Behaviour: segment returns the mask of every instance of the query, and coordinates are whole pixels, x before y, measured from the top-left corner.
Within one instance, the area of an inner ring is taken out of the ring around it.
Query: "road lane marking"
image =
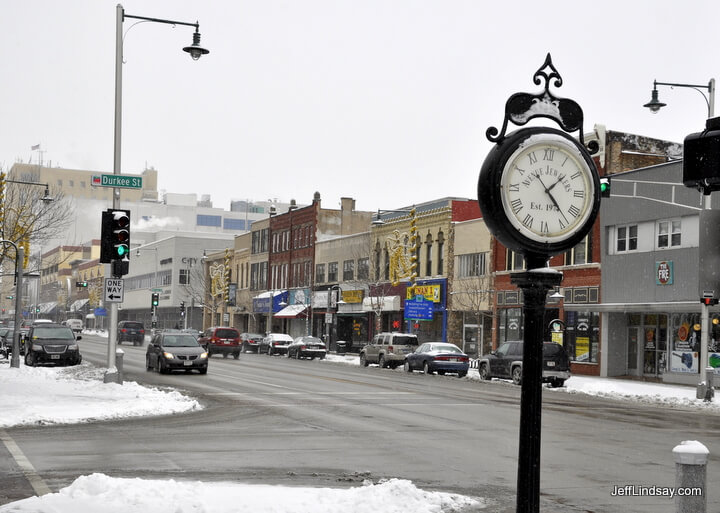
[[[19,447],[6,431],[0,429],[0,438],[23,473],[28,480],[36,494],[39,496],[51,493],[53,493],[43,479],[38,475],[35,469]]]

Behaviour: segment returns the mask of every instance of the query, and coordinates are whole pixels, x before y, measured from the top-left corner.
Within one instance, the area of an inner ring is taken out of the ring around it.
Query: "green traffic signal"
[[[611,181],[609,177],[602,177],[604,178],[600,178],[600,189],[601,197],[610,197],[611,193]]]

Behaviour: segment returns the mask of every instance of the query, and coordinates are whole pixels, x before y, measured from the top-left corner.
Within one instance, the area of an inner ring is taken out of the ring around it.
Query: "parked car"
[[[359,354],[361,366],[367,366],[371,363],[377,363],[381,368],[388,367],[395,368],[400,365],[404,364],[406,355],[414,351],[418,346],[418,340],[417,335],[408,333],[390,332],[383,332],[374,336],[372,341],[361,349]]]
[[[230,327],[216,327],[207,328],[198,340],[201,345],[206,348],[209,357],[215,354],[222,354],[224,358],[231,354],[236,359],[238,359],[241,351],[240,340],[240,335],[237,329]]]
[[[256,333],[241,333],[240,337],[241,341],[242,348],[242,352],[246,352],[250,351],[258,353],[261,344],[264,337],[263,335]]]
[[[66,319],[68,320],[62,322],[62,324],[67,326],[71,328],[75,333],[79,333],[82,331],[83,327],[83,321],[80,319]]]
[[[118,323],[117,334],[117,343],[118,345],[124,342],[132,342],[134,346],[144,344],[145,330],[144,326],[141,322],[133,321],[121,321]]]
[[[271,333],[264,337],[259,347],[258,351],[269,355],[278,354],[286,354],[289,345],[293,342],[293,338],[289,335],[280,333]]]
[[[183,370],[187,372],[197,370],[202,374],[206,374],[208,369],[208,354],[193,335],[176,330],[167,330],[154,335],[147,347],[146,354],[146,370],[155,370],[162,374],[175,370]]]
[[[501,378],[512,379],[513,383],[520,385],[522,381],[523,341],[509,341],[504,343],[496,350],[478,360],[478,369],[481,379]],[[552,342],[543,342],[543,359],[542,382],[550,383],[552,387],[561,387],[570,376],[570,363],[567,353],[562,345]]]
[[[324,359],[327,353],[326,347],[323,341],[318,338],[311,336],[301,336],[295,338],[293,342],[287,347],[287,355],[289,358],[293,357],[297,359],[306,358],[312,359],[316,358]]]
[[[27,335],[26,344],[25,365],[34,366],[44,363],[71,365],[81,364],[82,358],[77,341],[82,339],[80,335],[76,336],[69,327],[51,323],[45,323],[31,326]]]
[[[405,359],[404,368],[405,372],[411,372],[414,370],[423,370],[427,375],[436,372],[441,375],[448,373],[455,373],[461,378],[467,375],[469,367],[469,357],[457,346],[451,343],[435,342],[431,342],[420,345],[414,352],[407,355]]]

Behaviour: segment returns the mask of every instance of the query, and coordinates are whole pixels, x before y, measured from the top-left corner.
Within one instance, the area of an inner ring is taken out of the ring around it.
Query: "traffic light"
[[[130,210],[110,209],[102,212],[101,235],[101,246],[100,263],[110,263],[113,261],[129,262],[130,242]],[[128,268],[126,264],[125,266],[119,266],[118,269]]]
[[[151,300],[151,306],[153,310],[158,307],[159,303],[159,293],[152,293]]]
[[[701,302],[705,305],[710,306],[718,304],[719,300],[719,299],[711,297],[701,297]]]
[[[608,177],[604,177],[600,178],[600,187],[601,197],[610,197],[611,195],[611,179],[608,175]]]
[[[89,284],[85,281],[80,281],[82,282],[76,282],[76,287],[82,288],[86,288],[88,285]]]
[[[182,301],[180,303],[180,312],[181,316],[184,316],[185,314],[185,303],[186,302]]]

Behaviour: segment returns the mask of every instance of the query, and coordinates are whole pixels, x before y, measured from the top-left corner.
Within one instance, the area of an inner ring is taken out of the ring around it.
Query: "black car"
[[[251,351],[256,353],[259,352],[259,347],[264,337],[262,334],[254,333],[241,333],[240,336],[241,345],[242,345],[241,351],[246,352]]]
[[[144,326],[141,322],[133,321],[121,321],[118,323],[117,334],[117,344],[121,344],[123,342],[131,342],[135,345],[141,345],[144,343],[145,331]]]
[[[77,341],[83,337],[74,334],[71,328],[53,323],[47,323],[31,326],[26,337],[26,345],[25,364],[29,366],[35,366],[39,364],[52,364],[75,365],[81,363],[82,359]]]
[[[515,384],[521,384],[522,376],[523,341],[509,341],[504,343],[496,350],[478,360],[478,371],[482,379],[501,378],[512,379]],[[570,376],[570,363],[567,353],[562,345],[552,342],[543,342],[543,361],[542,382],[550,383],[552,387],[561,387]]]
[[[172,330],[160,332],[153,337],[147,348],[146,355],[146,370],[156,370],[162,374],[175,370],[183,370],[187,372],[197,370],[202,374],[206,374],[208,369],[208,354],[192,334]]]
[[[327,353],[326,347],[323,341],[313,336],[301,336],[294,339],[294,341],[287,347],[287,357],[299,359],[306,357],[312,359],[316,358],[324,359]]]

